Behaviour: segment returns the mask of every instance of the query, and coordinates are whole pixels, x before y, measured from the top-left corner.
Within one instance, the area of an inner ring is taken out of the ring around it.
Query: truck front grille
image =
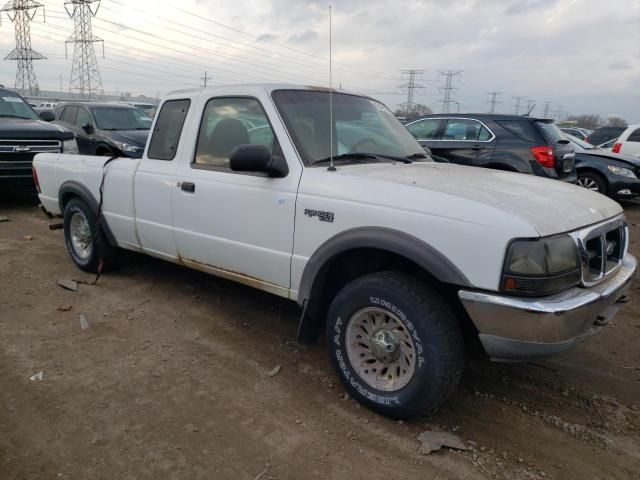
[[[612,220],[577,231],[572,234],[579,248],[582,267],[582,284],[586,286],[594,285],[611,275],[621,265],[628,246],[628,228],[622,215]]]
[[[0,177],[20,177],[31,176],[31,166],[35,155],[39,153],[60,153],[62,149],[61,141],[53,139],[54,140],[0,140]]]

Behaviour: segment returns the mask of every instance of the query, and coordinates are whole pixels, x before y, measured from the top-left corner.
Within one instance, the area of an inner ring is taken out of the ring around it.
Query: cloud
[[[547,8],[554,5],[558,0],[515,0],[505,9],[505,13],[509,15],[514,15],[525,14],[530,12],[536,10]],[[564,0],[565,2],[568,0]]]
[[[307,30],[300,33],[294,34],[289,37],[287,41],[290,43],[303,44],[311,42],[319,37],[318,33],[312,30]]]
[[[275,34],[271,33],[266,33],[259,35],[256,39],[257,42],[271,42],[275,41],[279,39],[279,36]]]
[[[617,70],[627,70],[632,68],[632,66],[629,62],[625,60],[620,60],[622,61],[615,61],[609,64],[608,68],[610,69]]]

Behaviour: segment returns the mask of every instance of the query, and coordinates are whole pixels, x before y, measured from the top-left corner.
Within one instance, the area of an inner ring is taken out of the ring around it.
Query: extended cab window
[[[148,153],[148,158],[162,160],[173,160],[176,154],[186,116],[188,112],[190,104],[190,100],[186,99],[184,100],[170,100],[165,102],[162,107],[155,125],[150,143]]]
[[[634,142],[640,142],[640,128],[632,132],[628,138],[627,141]]]
[[[274,154],[274,148],[278,148],[274,133],[260,104],[256,99],[248,98],[215,98],[208,101],[204,111],[199,133],[194,164],[199,165],[206,165],[225,169],[229,169],[229,158],[234,148],[240,145],[256,144],[266,146],[270,152]]]
[[[487,141],[492,138],[492,134],[478,121],[469,119],[448,119],[442,138],[444,140],[482,141]]]
[[[439,119],[427,119],[423,120],[420,120],[410,124],[406,127],[409,132],[417,139],[423,140],[427,140],[434,139],[437,132],[440,121]]]

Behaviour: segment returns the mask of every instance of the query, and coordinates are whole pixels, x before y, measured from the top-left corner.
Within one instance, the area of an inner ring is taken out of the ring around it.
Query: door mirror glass
[[[232,171],[243,172],[262,172],[272,177],[282,178],[288,174],[288,168],[286,163],[282,157],[275,155],[272,156],[268,148],[263,145],[239,145],[232,150],[229,160],[229,166]]]
[[[55,116],[54,116],[53,112],[49,111],[41,111],[39,115],[41,120],[48,122],[55,120]]]

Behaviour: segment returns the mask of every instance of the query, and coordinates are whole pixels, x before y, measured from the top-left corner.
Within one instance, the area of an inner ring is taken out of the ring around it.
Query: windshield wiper
[[[410,155],[409,155],[405,158],[412,160],[421,159],[425,159],[430,157],[425,153],[415,153]]]
[[[352,153],[347,153],[333,156],[333,161],[350,160],[356,160],[377,159],[377,155],[366,153],[354,152]],[[313,164],[331,162],[331,157],[325,157],[327,158],[319,159],[311,163]]]

